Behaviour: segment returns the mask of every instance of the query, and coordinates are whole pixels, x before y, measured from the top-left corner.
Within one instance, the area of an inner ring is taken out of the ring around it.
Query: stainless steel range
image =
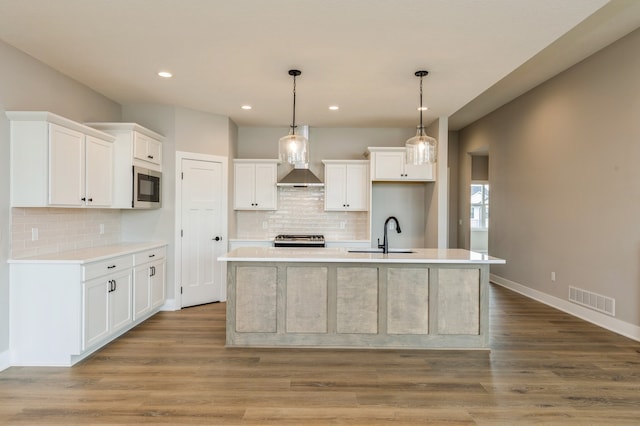
[[[274,247],[325,247],[325,241],[323,235],[288,235],[284,234],[282,235],[277,235],[274,240]]]

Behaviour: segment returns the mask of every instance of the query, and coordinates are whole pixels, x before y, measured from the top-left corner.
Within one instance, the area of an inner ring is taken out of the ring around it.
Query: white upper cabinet
[[[47,206],[72,207],[110,207],[112,203],[113,183],[113,137],[102,132],[48,112],[6,112],[11,122],[11,205],[15,207],[43,207]]]
[[[239,210],[277,210],[277,160],[234,160],[234,209]]]
[[[369,207],[369,194],[370,190],[369,171],[369,161],[353,160],[354,161],[338,160],[323,160],[325,167],[325,194],[324,198],[326,211],[368,211]]]
[[[112,205],[113,193],[113,144],[91,136],[86,136],[85,147],[86,188],[87,202],[92,206],[108,207]]]
[[[374,181],[435,181],[434,165],[429,164],[417,166],[406,164],[406,155],[405,148],[401,147],[369,147],[371,166],[371,179]]]
[[[162,147],[161,142],[140,132],[135,132],[133,136],[134,138],[134,150],[133,155],[134,159],[142,161],[141,166],[149,166],[149,163],[154,165],[161,166],[162,162]]]
[[[115,208],[128,209],[132,208],[133,195],[132,176],[132,169],[134,165],[161,172],[162,168],[162,146],[163,136],[153,131],[134,123],[93,122],[84,124],[115,137],[114,149],[113,186],[113,201],[112,206]]]

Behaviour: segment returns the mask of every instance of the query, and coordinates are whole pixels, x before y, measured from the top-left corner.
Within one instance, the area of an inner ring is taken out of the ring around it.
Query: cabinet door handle
[[[82,201],[84,201],[82,202],[86,201],[86,197],[82,197],[81,200]]]
[[[117,283],[116,280],[113,280],[113,291],[116,291],[117,287]]]
[[[109,293],[113,291],[113,282],[115,281],[111,280],[108,280],[109,286],[108,293],[109,291]]]
[[[153,159],[155,157],[151,155],[147,155],[148,160],[149,159]]]
[[[213,240],[217,241],[221,241],[219,240],[223,239],[219,236],[215,236],[217,237],[213,238]]]
[[[88,201],[91,202],[94,200],[92,198],[88,198]]]

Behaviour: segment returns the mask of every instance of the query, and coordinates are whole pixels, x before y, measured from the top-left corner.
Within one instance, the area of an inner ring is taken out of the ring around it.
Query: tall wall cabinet
[[[113,180],[113,145],[114,137],[95,129],[48,112],[26,111],[10,111],[6,113],[10,121],[11,143],[11,205],[15,207],[108,207],[112,206]]]
[[[137,166],[162,172],[162,148],[163,136],[135,123],[93,122],[84,124],[108,134],[115,138],[114,147],[113,208],[132,209],[133,192],[132,181],[132,166]]]

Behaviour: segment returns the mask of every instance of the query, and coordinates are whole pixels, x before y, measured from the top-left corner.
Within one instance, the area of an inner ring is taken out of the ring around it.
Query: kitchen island
[[[461,249],[414,249],[389,253],[353,251],[343,248],[297,248],[241,247],[217,259],[227,262],[227,307],[226,346],[292,347],[459,349],[487,349],[489,341],[488,287],[489,265],[506,263],[503,259]]]

